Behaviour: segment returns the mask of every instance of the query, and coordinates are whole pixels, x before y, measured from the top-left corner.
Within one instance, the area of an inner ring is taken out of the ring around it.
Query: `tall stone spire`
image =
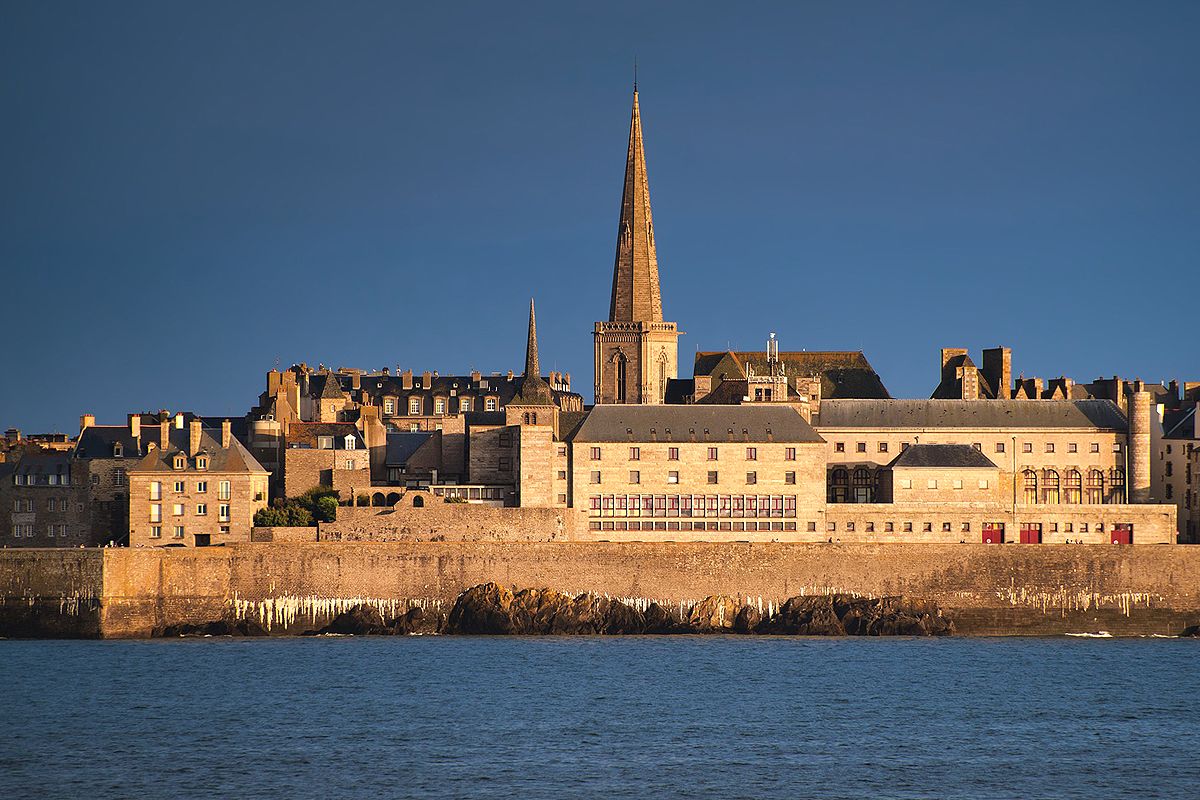
[[[614,270],[609,322],[661,322],[663,318],[655,242],[637,88],[635,83],[633,98],[632,114]]]
[[[525,377],[534,376],[540,377],[540,368],[537,341],[536,323],[534,301],[531,297],[529,313],[527,350],[524,373]]]

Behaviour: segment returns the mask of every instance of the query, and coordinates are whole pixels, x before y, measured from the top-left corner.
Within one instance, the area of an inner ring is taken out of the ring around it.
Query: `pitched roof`
[[[355,441],[355,449],[362,449],[366,446],[362,436],[353,423],[340,422],[336,423],[294,422],[288,426],[286,440],[288,447],[313,448],[319,447],[319,438],[325,436],[332,437],[335,449],[344,449],[344,440],[346,436],[353,436]]]
[[[931,399],[962,399],[962,378],[957,376],[958,369],[966,367],[976,368],[976,373],[978,380],[980,397],[994,398],[996,393],[988,379],[975,365],[969,354],[961,354],[948,359],[942,368],[942,380],[931,396]]]
[[[26,483],[45,483],[42,478],[51,475],[64,475],[69,477],[71,453],[64,451],[26,451],[15,465],[14,474],[24,476]]]
[[[712,442],[820,442],[824,441],[800,414],[790,406],[744,405],[599,405],[592,408],[587,417],[572,437],[573,441],[592,442],[641,441]]]
[[[1116,405],[1107,400],[826,400],[821,403],[817,428],[1052,428],[1099,429],[1123,432],[1128,428],[1126,418]]]
[[[1167,411],[1164,415],[1164,434],[1163,438],[1176,440],[1181,439],[1185,440],[1198,438],[1195,423],[1197,416],[1197,408],[1194,404],[1191,408],[1172,411]]]
[[[330,374],[326,374],[319,396],[322,399],[345,399],[345,394],[341,388],[339,380]]]
[[[247,450],[236,437],[231,437],[230,448],[222,448],[220,444],[220,429],[202,428],[200,447],[207,454],[209,461],[207,472],[218,473],[259,473],[268,473]],[[175,472],[171,463],[174,455],[178,453],[188,454],[190,432],[188,428],[179,429],[172,427],[169,432],[169,447],[152,449],[128,472]]]
[[[143,421],[140,441],[132,436],[128,425],[112,425],[90,426],[81,431],[75,450],[76,457],[85,459],[114,458],[114,445],[119,442],[122,446],[124,458],[131,459],[143,455],[141,449],[148,440],[157,442],[159,434],[157,422],[148,424]]]
[[[435,432],[400,432],[387,434],[385,462],[387,466],[404,466],[412,455],[433,436]]]
[[[695,379],[669,378],[667,382],[667,386],[664,393],[664,403],[669,404],[683,404],[689,402],[694,395],[695,391]]]
[[[987,456],[973,446],[962,444],[914,444],[904,449],[888,466],[895,467],[935,468],[940,467],[969,468],[984,468],[995,469],[999,468]]]
[[[884,399],[890,396],[880,378],[861,351],[785,351],[779,353],[779,359],[790,379],[800,376],[821,376],[822,398],[851,398]],[[697,352],[693,367],[693,375],[710,375],[718,379],[723,375],[725,380],[745,379],[747,367],[752,367],[757,374],[767,374],[767,353],[758,351],[724,351],[720,352]]]

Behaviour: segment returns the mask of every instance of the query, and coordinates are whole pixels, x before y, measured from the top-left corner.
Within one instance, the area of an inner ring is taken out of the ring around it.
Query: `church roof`
[[[660,286],[638,96],[635,85],[623,192],[618,232],[609,320],[613,322],[659,322],[663,320]]]
[[[554,405],[554,397],[549,386],[541,376],[539,360],[534,303],[531,298],[530,304],[525,369],[519,390],[512,403],[518,405]]]

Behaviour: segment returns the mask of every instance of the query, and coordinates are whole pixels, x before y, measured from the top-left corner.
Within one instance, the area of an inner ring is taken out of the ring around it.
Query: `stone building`
[[[296,497],[313,488],[324,487],[335,489],[343,502],[351,502],[359,494],[369,494],[372,484],[371,453],[364,438],[353,422],[295,422],[290,424],[286,435],[282,469],[282,497]]]
[[[90,526],[86,474],[72,460],[70,453],[59,450],[25,450],[18,461],[5,463],[0,471],[0,507],[0,547],[72,547],[93,544]]]
[[[145,455],[127,471],[129,483],[130,546],[202,546],[248,541],[255,512],[268,504],[268,473],[233,435],[231,423],[225,420],[219,428],[206,428],[198,417],[184,425],[182,416],[160,420],[156,437],[147,440]]]
[[[1174,504],[1178,510],[1180,542],[1200,543],[1200,473],[1197,469],[1200,449],[1200,403],[1191,403],[1184,407],[1172,409],[1157,404],[1153,409],[1152,430],[1152,495],[1157,501]]]

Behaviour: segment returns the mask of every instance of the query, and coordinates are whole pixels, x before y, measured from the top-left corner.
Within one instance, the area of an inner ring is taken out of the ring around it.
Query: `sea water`
[[[508,798],[1197,798],[1194,756],[1200,746],[1200,641],[1159,639],[834,639],[751,637],[476,638],[427,636],[386,638],[210,639],[135,641],[0,641],[0,797],[159,798],[503,797]]]

